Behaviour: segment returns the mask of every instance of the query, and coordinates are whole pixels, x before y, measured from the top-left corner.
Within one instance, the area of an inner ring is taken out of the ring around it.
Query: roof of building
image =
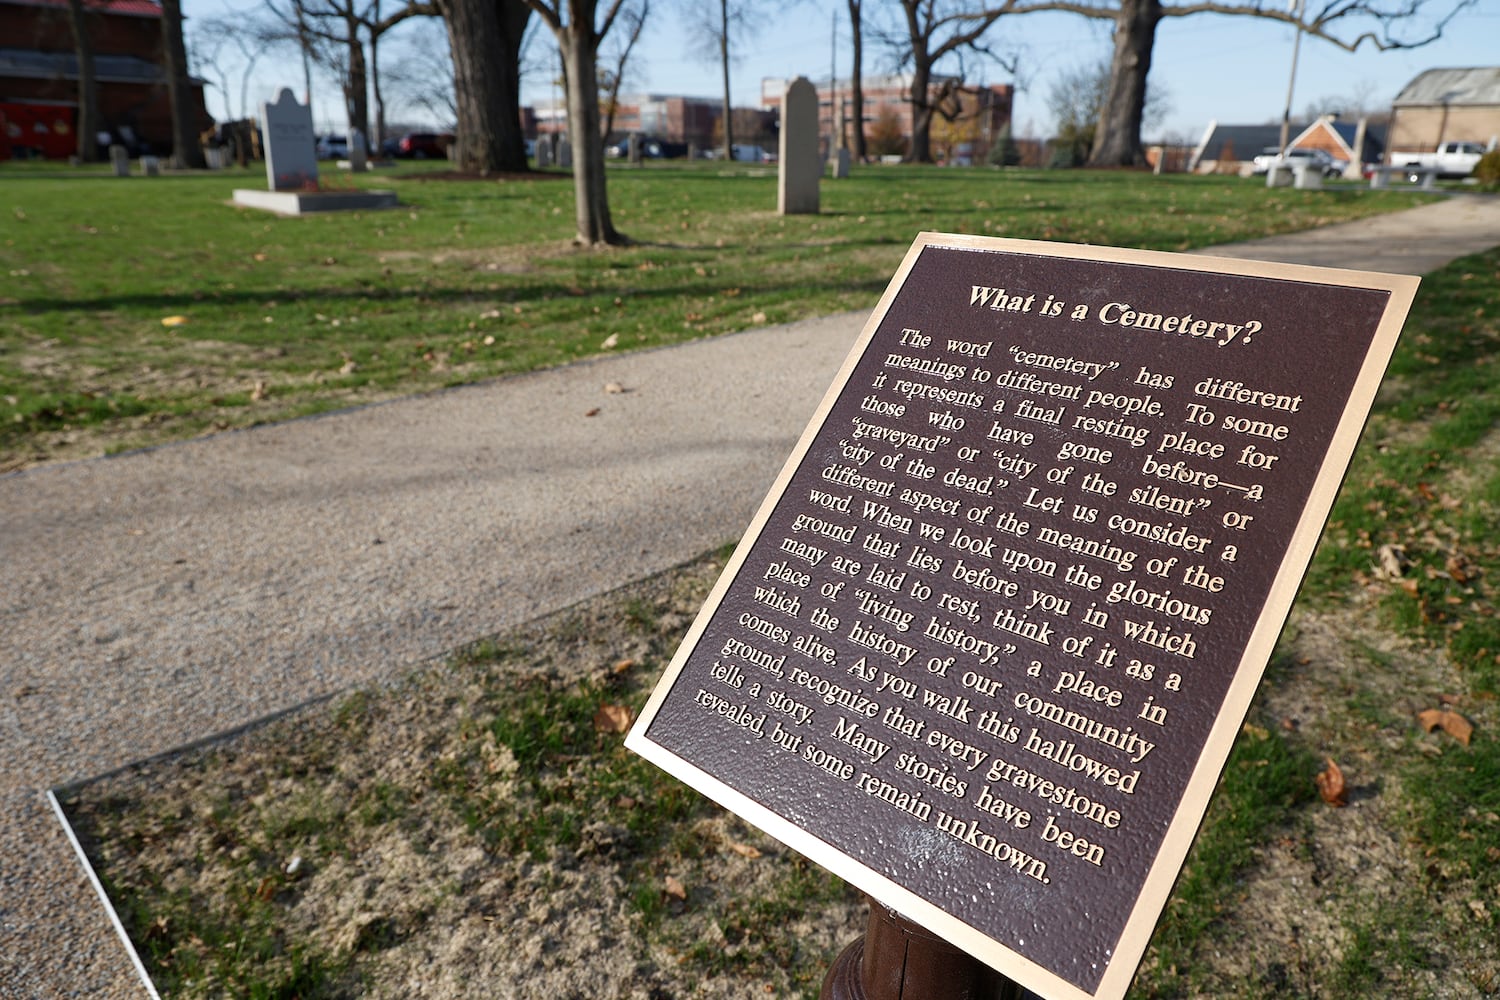
[[[1281,128],[1280,124],[1258,125],[1229,125],[1213,123],[1208,128],[1195,153],[1195,160],[1216,160],[1229,159],[1248,161],[1268,147],[1279,147]],[[1306,124],[1292,123],[1289,128],[1288,137],[1294,137],[1306,129]]]
[[[1393,106],[1439,106],[1500,105],[1500,67],[1479,67],[1475,68],[1443,68],[1424,71],[1404,87],[1393,101]]]
[[[72,53],[46,53],[15,49],[0,49],[0,78],[55,79],[76,79],[78,75],[76,56]],[[163,69],[159,64],[132,56],[118,55],[96,55],[94,60],[96,77],[100,82],[154,84],[164,80]]]

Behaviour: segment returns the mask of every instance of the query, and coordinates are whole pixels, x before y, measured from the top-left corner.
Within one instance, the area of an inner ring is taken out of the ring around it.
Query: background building
[[[67,0],[0,0],[0,159],[33,156],[64,158],[77,153],[78,68]],[[84,0],[85,20],[93,47],[101,130],[138,152],[170,153],[172,145],[171,113],[163,57],[162,10],[155,0]],[[202,80],[192,79],[193,105],[199,117],[195,132],[211,127],[213,120],[205,108]]]
[[[984,162],[991,144],[999,139],[1011,121],[1013,89],[1009,84],[965,86],[955,77],[934,77],[930,85],[934,100],[947,92],[941,103],[953,116],[953,121],[935,115],[932,127],[933,152],[938,158],[955,162]],[[862,77],[863,119],[868,152],[872,157],[904,155],[913,134],[913,108],[910,102],[911,76],[902,74]],[[815,81],[819,102],[819,123],[825,146],[834,135],[836,120],[842,120],[845,146],[851,148],[855,117],[850,79]],[[778,114],[787,80],[771,78],[762,80],[761,106]]]
[[[1447,141],[1467,141],[1490,144],[1500,138],[1500,67],[1479,68],[1431,69],[1420,74],[1403,88],[1393,101],[1392,116],[1387,143],[1387,149],[1409,151],[1434,151],[1440,143]]]

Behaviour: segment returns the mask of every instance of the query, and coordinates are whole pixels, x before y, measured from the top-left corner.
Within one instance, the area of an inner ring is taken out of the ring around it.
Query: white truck
[[[1470,141],[1448,141],[1440,144],[1436,152],[1416,151],[1391,151],[1388,159],[1389,165],[1401,167],[1435,168],[1440,177],[1465,177],[1472,173],[1479,160],[1487,150],[1483,144]]]

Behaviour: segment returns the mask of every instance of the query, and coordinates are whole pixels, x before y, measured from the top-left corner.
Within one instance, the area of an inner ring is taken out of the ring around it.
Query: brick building
[[[1420,74],[1406,85],[1394,100],[1387,146],[1390,150],[1433,151],[1444,141],[1471,141],[1486,145],[1500,141],[1500,67],[1430,69]]]
[[[28,156],[65,158],[77,152],[78,68],[67,0],[0,0],[0,160]],[[84,0],[85,18],[93,48],[101,130],[141,152],[167,153],[172,147],[171,113],[163,57],[162,10],[156,0]],[[213,125],[205,106],[202,80],[190,80],[199,120],[195,132]]]
[[[943,105],[955,115],[953,124],[936,116],[933,125],[933,152],[943,158],[982,162],[992,144],[1010,123],[1014,92],[1010,85],[963,86],[961,80],[951,77],[934,77],[931,83],[934,98],[946,90]],[[913,108],[910,102],[911,76],[902,74],[862,77],[864,129],[871,155],[897,155],[904,151],[913,133]],[[819,130],[826,146],[835,129],[836,107],[842,112],[846,147],[850,145],[855,120],[849,79],[823,80],[814,83],[819,99]],[[778,114],[787,80],[768,77],[762,81],[762,107]]]

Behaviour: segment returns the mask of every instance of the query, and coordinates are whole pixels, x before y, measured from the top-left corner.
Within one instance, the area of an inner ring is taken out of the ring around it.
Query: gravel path
[[[851,346],[864,316],[845,314],[567,368],[110,458],[44,467],[0,477],[0,631],[6,646],[0,669],[0,940],[0,997],[140,997],[145,994],[44,798],[44,791],[254,720],[316,696],[403,672],[414,662],[665,568],[738,537]],[[1417,273],[1500,242],[1500,199],[1462,196],[1403,214],[1211,251],[1215,254]]]

